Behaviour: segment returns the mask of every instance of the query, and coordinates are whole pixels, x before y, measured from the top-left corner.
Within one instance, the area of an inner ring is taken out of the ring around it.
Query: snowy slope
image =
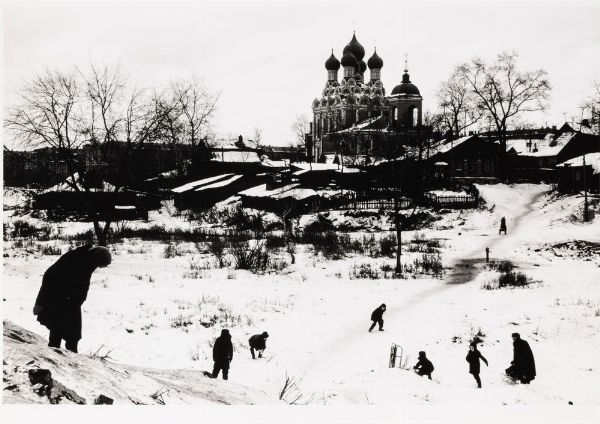
[[[124,365],[82,354],[75,354],[65,350],[49,348],[43,338],[16,325],[9,321],[3,321],[4,361],[4,380],[3,403],[35,403],[46,404],[50,403],[49,397],[35,393],[28,375],[29,370],[38,369],[49,369],[53,380],[63,385],[69,393],[74,393],[73,399],[83,398],[86,404],[93,404],[96,398],[103,395],[113,399],[115,404],[269,404],[276,403],[260,391],[204,376],[202,372],[190,370],[161,370]],[[59,403],[72,403],[67,396],[63,396]]]

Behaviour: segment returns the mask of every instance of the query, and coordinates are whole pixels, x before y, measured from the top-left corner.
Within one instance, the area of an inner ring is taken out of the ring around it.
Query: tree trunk
[[[397,242],[396,266],[395,271],[398,275],[402,276],[401,253],[401,234],[400,211],[400,206],[399,202],[398,193],[395,194],[394,201],[394,213]]]

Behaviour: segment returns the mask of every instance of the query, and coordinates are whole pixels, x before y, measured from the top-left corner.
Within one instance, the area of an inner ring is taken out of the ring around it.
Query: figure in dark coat
[[[213,347],[213,356],[214,364],[212,376],[213,378],[217,378],[220,370],[222,372],[222,376],[224,380],[228,380],[228,373],[233,356],[233,346],[231,340],[231,336],[228,329],[223,329],[220,336],[217,338]]]
[[[384,331],[383,328],[384,321],[382,317],[384,312],[386,311],[386,305],[382,304],[372,312],[371,316],[372,324],[369,329],[370,333],[374,328],[377,323],[379,326],[379,331]]]
[[[514,351],[513,360],[510,367],[506,370],[506,374],[510,377],[519,381],[524,384],[529,384],[531,380],[535,379],[536,375],[535,360],[531,349],[529,345],[525,340],[521,339],[519,333],[512,333]]]
[[[488,361],[480,352],[477,348],[477,344],[472,342],[469,348],[469,352],[467,353],[466,360],[469,364],[469,373],[473,375],[477,383],[478,388],[482,388],[481,381],[479,374],[480,374],[480,358],[488,367]]]
[[[499,233],[500,235],[503,231],[505,235],[507,234],[507,230],[505,217],[502,217],[500,222],[500,226]]]
[[[87,297],[92,273],[99,267],[108,266],[111,262],[111,253],[106,247],[95,247],[91,245],[84,245],[66,253],[47,269],[43,277],[42,284],[33,309],[34,314],[39,322],[50,330],[49,341],[49,347],[60,348],[63,338],[67,349],[77,353],[77,343],[81,338],[82,322],[81,307]]]
[[[261,358],[263,353],[266,348],[266,339],[270,336],[266,331],[261,334],[257,334],[250,337],[249,342],[250,349],[252,357],[252,359],[256,359],[255,356],[255,349],[258,353],[258,357]]]
[[[418,362],[413,368],[418,375],[422,376],[427,375],[430,380],[432,379],[431,374],[434,370],[434,367],[431,361],[426,357],[426,353],[424,351],[420,351],[418,355]]]

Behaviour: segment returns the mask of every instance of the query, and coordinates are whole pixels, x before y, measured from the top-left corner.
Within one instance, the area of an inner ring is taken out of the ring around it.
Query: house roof
[[[210,161],[215,162],[242,163],[260,163],[260,158],[256,151],[245,151],[241,150],[225,151],[213,150],[213,157]]]
[[[596,152],[594,153],[589,153],[585,155],[586,166],[591,166],[593,170],[593,173],[600,173],[600,152]],[[556,165],[558,167],[583,167],[583,159],[584,155],[583,155],[568,160]]]
[[[262,184],[237,193],[242,196],[255,197],[261,198],[266,197],[277,200],[288,198],[292,198],[296,200],[300,200],[319,195],[315,190],[300,187],[300,184],[295,183],[279,187],[269,190],[266,188],[266,184]]]
[[[53,192],[71,192],[75,191],[74,184],[81,191],[86,191],[83,187],[80,182],[80,178],[79,173],[75,173],[73,177],[67,177],[64,181],[53,186],[43,191],[42,190],[42,194]],[[111,192],[115,190],[115,186],[105,181],[102,181],[102,187],[96,188],[92,188],[88,191],[93,192]]]
[[[555,156],[578,134],[575,132],[565,132],[555,139],[552,134],[547,134],[545,138],[540,140],[516,139],[507,140],[507,151],[513,150],[517,155],[523,156],[542,157]],[[528,143],[531,143],[531,150],[529,152]],[[538,151],[532,151],[535,147]]]
[[[223,180],[217,181],[211,184],[204,185],[198,188],[194,188],[194,192],[198,192],[210,189],[219,188],[225,187],[226,186],[238,180],[244,176],[242,175],[234,175],[229,178]]]
[[[436,145],[430,147],[429,152],[429,157],[433,157],[434,155],[446,153],[464,143],[468,141],[477,137],[478,136],[472,135],[468,135],[470,136],[466,136],[453,140],[445,140],[447,139],[442,140]]]
[[[228,178],[235,174],[230,173],[228,174],[223,174],[210,177],[190,182],[178,187],[172,189],[172,192],[176,193],[180,193],[192,190],[211,183]]]

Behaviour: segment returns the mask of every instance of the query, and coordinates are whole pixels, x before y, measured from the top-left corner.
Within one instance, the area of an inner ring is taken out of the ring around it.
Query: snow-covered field
[[[297,385],[283,400],[312,404],[443,405],[567,405],[600,405],[600,289],[600,255],[553,245],[573,240],[600,243],[599,221],[584,223],[575,218],[580,212],[582,198],[548,195],[548,185],[478,186],[487,204],[483,210],[448,211],[428,229],[417,231],[440,242],[445,274],[442,279],[424,278],[363,280],[350,277],[353,264],[393,265],[395,260],[351,255],[339,260],[329,260],[315,254],[309,246],[299,244],[295,264],[277,272],[259,275],[246,271],[204,267],[215,260],[191,243],[179,243],[177,256],[165,258],[165,243],[133,240],[114,245],[113,265],[94,273],[88,299],[83,308],[83,335],[79,352],[109,352],[114,362],[154,368],[212,370],[211,345],[224,326],[231,330],[235,349],[229,381],[262,390],[273,399],[278,398],[287,376]],[[29,252],[5,241],[3,280],[3,318],[46,337],[48,331],[37,323],[31,311],[45,269],[58,257]],[[531,385],[508,384],[502,376],[512,357],[512,332],[519,332],[530,344],[535,355],[538,375]],[[492,259],[509,259],[536,282],[525,288],[481,289],[498,275],[484,267],[485,247],[490,249]],[[435,366],[432,382],[405,369],[388,367],[391,343],[401,344],[409,367],[415,364],[418,351],[424,350]],[[483,341],[480,348],[490,365],[482,368],[483,389],[477,389],[465,359],[470,339],[478,332]],[[252,360],[246,344],[250,335],[267,330],[270,335],[263,359]],[[385,331],[368,333],[370,311],[386,302]],[[391,228],[387,218],[367,217],[364,224],[380,233]],[[191,224],[170,218],[166,211],[150,217],[163,224],[184,227]],[[337,224],[352,220],[339,211],[328,215]],[[500,217],[506,216],[508,235],[498,235]],[[403,236],[409,242],[416,234],[406,231]],[[4,213],[8,222],[15,219],[12,211]],[[76,223],[79,230],[89,228],[88,224]]]

